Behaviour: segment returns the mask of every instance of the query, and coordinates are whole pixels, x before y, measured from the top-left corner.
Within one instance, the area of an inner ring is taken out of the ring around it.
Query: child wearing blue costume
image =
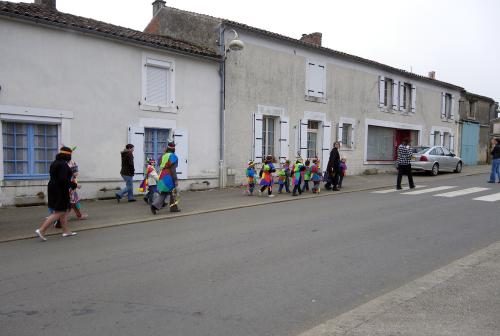
[[[255,165],[253,161],[248,161],[248,166],[246,170],[247,184],[248,182],[247,187],[246,194],[252,197],[255,186],[255,180],[256,176]]]
[[[160,195],[153,202],[151,206],[151,212],[154,214],[163,207],[166,198],[169,196],[169,204],[171,212],[180,212],[176,198],[178,181],[177,176],[178,157],[175,153],[175,142],[169,142],[165,154],[162,156],[160,166],[161,171],[159,179],[157,183],[157,190]]]

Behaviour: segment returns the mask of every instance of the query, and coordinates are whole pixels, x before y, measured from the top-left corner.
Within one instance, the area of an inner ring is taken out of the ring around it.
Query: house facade
[[[14,204],[19,197],[39,195],[44,201],[50,164],[61,145],[77,146],[73,156],[79,166],[79,181],[83,186],[80,194],[85,198],[96,198],[100,190],[113,189],[123,184],[120,175],[120,152],[128,142],[135,144],[136,180],[142,180],[145,158],[161,156],[168,140],[175,140],[180,161],[179,174],[181,188],[188,188],[192,182],[207,181],[212,186],[218,186],[219,148],[219,57],[214,50],[175,39],[160,37],[60,12],[55,7],[55,1],[41,1],[34,4],[0,2],[0,43],[2,50],[0,61],[0,127],[2,134],[0,141],[0,204]]]
[[[488,162],[490,147],[490,122],[493,118],[498,104],[491,98],[464,91],[461,96],[459,108],[459,113],[460,117],[459,124],[460,138],[459,153],[465,164],[470,165],[483,164]]]
[[[458,144],[458,110],[461,87],[404,71],[382,64],[322,47],[320,33],[305,35],[298,40],[238,23],[163,6],[155,15],[145,32],[185,38],[210,47],[220,47],[223,53],[234,35],[233,29],[245,44],[245,49],[238,53],[226,52],[224,65],[225,95],[225,166],[229,175],[227,183],[244,181],[244,167],[249,158],[259,162],[267,155],[272,155],[277,163],[298,156],[305,158],[319,157],[326,164],[334,140],[342,141],[341,155],[347,157],[349,174],[359,174],[374,168],[383,171],[394,169],[395,149],[402,139],[409,138],[413,145],[444,145],[456,152]]]

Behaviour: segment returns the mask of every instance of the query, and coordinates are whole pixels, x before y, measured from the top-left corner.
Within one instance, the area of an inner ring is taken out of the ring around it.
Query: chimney
[[[166,6],[166,1],[162,0],[156,0],[152,3],[153,7],[153,17],[163,8]]]
[[[428,77],[432,79],[436,79],[436,73],[435,71],[431,71],[428,73]]]
[[[57,10],[56,5],[56,0],[35,0],[34,3],[40,5],[42,5],[54,10]]]
[[[322,45],[322,33],[318,32],[313,32],[315,33],[307,34],[302,34],[302,36],[300,39],[301,41],[313,44],[320,46]]]

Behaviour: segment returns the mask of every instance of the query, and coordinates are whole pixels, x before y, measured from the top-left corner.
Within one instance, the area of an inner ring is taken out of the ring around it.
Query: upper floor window
[[[452,95],[448,93],[446,93],[445,96],[445,118],[448,119],[452,119],[452,107],[451,109],[452,101]]]
[[[412,97],[411,98],[412,92],[412,88],[411,84],[407,83],[404,83],[403,86],[403,95],[402,100],[403,100],[402,104],[404,112],[405,111],[409,111],[411,105]]]
[[[477,118],[476,117],[476,114],[477,102],[473,101],[470,101],[469,104],[468,114],[468,118],[473,119]]]
[[[171,107],[174,103],[174,91],[173,84],[174,86],[173,74],[174,68],[172,62],[150,57],[144,57],[143,82],[143,86],[142,90],[143,96],[142,103],[147,106],[156,107],[156,110],[161,110],[161,108]]]
[[[58,134],[57,125],[20,123],[12,122],[2,122],[3,152],[4,178],[9,179],[36,178],[47,178],[49,173],[49,168],[51,163],[55,158],[58,148]]]
[[[321,99],[326,98],[326,68],[325,64],[315,61],[309,60],[307,61],[306,78],[306,97],[313,97]]]
[[[393,80],[389,78],[385,78],[384,85],[384,106],[390,108],[392,107],[393,103]]]

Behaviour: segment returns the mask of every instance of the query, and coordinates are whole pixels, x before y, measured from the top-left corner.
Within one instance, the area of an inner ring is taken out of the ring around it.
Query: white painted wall
[[[458,121],[458,106],[459,92],[399,74],[394,75],[371,66],[358,64],[323,52],[305,48],[286,42],[266,38],[250,32],[238,31],[241,40],[245,41],[245,50],[229,54],[226,63],[226,164],[237,172],[237,181],[244,182],[244,170],[247,159],[251,159],[253,137],[252,126],[253,114],[257,112],[259,104],[283,108],[284,115],[290,118],[289,157],[294,158],[298,144],[297,136],[299,121],[311,114],[324,115],[326,121],[332,122],[332,141],[337,139],[337,127],[340,120],[355,120],[355,146],[351,149],[342,149],[340,154],[347,157],[349,174],[358,174],[369,168],[377,168],[382,171],[393,169],[393,164],[374,164],[366,161],[365,147],[366,143],[367,119],[374,120],[389,127],[409,125],[409,129],[420,129],[421,144],[427,144],[432,127],[444,127],[452,130],[453,134],[458,134],[455,121],[442,121],[441,116],[441,93],[445,91],[455,95],[454,113]],[[386,76],[394,79],[411,83],[416,86],[416,113],[391,112],[379,107],[379,76]],[[313,102],[305,99],[304,91],[306,83],[306,61],[311,59],[326,64],[326,99],[321,102]]]
[[[81,194],[85,197],[95,197],[97,190],[103,186],[111,187],[122,185],[119,173],[121,164],[120,153],[127,141],[127,129],[129,125],[138,125],[146,123],[170,124],[189,131],[189,181],[183,181],[182,187],[186,187],[196,179],[208,179],[212,185],[217,185],[218,170],[219,100],[219,84],[218,63],[209,60],[135,46],[108,39],[21,22],[2,19],[0,21],[2,54],[0,58],[0,119],[27,120],[37,121],[37,115],[48,110],[53,122],[63,124],[60,128],[60,138],[64,144],[77,147],[74,157],[80,168]],[[144,54],[154,54],[175,62],[175,105],[167,112],[148,111],[140,108],[143,60]],[[2,167],[3,158],[0,150],[0,179],[1,187],[0,203],[11,204],[15,196],[35,194],[46,189],[46,181],[4,181]],[[57,116],[58,110],[67,112],[67,116]]]

